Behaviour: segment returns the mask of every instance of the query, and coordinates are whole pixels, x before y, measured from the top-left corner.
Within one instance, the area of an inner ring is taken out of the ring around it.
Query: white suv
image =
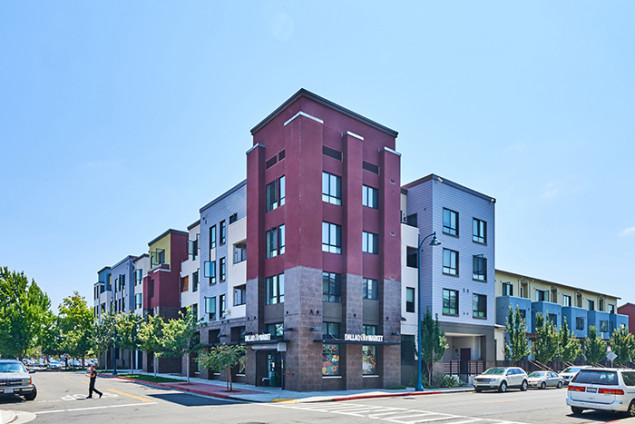
[[[31,377],[21,362],[17,360],[0,360],[0,394],[15,394],[22,395],[27,400],[31,400],[35,399],[37,392],[36,388],[32,381]]]
[[[516,367],[498,367],[488,369],[482,374],[474,378],[473,384],[476,392],[480,392],[485,389],[496,389],[500,392],[505,392],[508,387],[518,387],[522,391],[526,391],[528,386],[528,377],[523,369]]]
[[[584,409],[589,409],[619,412],[626,412],[630,417],[635,417],[635,370],[610,368],[586,368],[579,371],[569,384],[566,401],[574,414],[581,414]]]

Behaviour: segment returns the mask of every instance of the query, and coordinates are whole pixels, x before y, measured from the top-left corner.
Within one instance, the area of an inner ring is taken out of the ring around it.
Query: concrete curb
[[[0,410],[0,423],[5,424],[7,424],[13,422],[17,417],[17,416],[13,411],[5,410]]]

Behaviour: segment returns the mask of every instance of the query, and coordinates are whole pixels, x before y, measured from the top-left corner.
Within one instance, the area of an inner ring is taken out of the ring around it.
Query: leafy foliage
[[[609,343],[612,350],[617,356],[613,362],[615,365],[619,366],[623,365],[635,357],[635,338],[631,332],[630,334],[625,327],[615,329]]]
[[[595,326],[589,326],[589,336],[585,338],[585,356],[588,362],[594,364],[598,364],[606,359],[608,344],[598,336],[597,330]]]
[[[536,340],[533,345],[535,357],[539,362],[544,363],[551,362],[558,351],[558,334],[555,325],[545,317],[542,313],[538,312],[536,315]]]
[[[565,362],[572,362],[582,354],[581,350],[580,341],[576,338],[574,333],[568,327],[566,316],[563,319],[563,323],[558,332],[558,355],[560,359]]]
[[[164,329],[166,324],[162,317],[149,315],[146,321],[141,324],[138,335],[141,349],[148,353],[153,354],[153,361],[154,375],[156,376],[158,365],[158,360],[164,353],[163,348],[164,350]]]
[[[445,351],[448,347],[445,336],[439,325],[438,318],[438,314],[433,321],[432,316],[428,308],[422,322],[421,329],[422,332],[421,339],[422,360],[426,365],[429,386],[432,381],[432,376],[433,362],[441,359]]]
[[[6,268],[0,268],[0,354],[4,357],[15,357],[22,359],[28,350],[38,345],[42,338],[45,326],[49,323],[46,319],[47,313],[50,309],[50,300],[33,279],[30,284],[24,273],[11,272]]]
[[[203,367],[211,371],[219,371],[225,369],[226,373],[227,391],[232,392],[231,368],[239,365],[243,368],[246,359],[245,352],[245,347],[240,345],[228,345],[224,344],[222,345],[211,347],[209,352],[202,352],[198,359],[199,364]]]
[[[133,313],[127,314],[125,312],[116,316],[115,325],[117,332],[117,344],[120,348],[129,350],[130,354],[130,359],[131,375],[134,362],[133,357],[135,352],[139,347],[140,340],[139,339],[139,330],[143,321],[142,317]]]
[[[171,356],[180,357],[184,355],[187,357],[187,369],[186,371],[188,383],[190,380],[190,373],[189,369],[190,363],[190,354],[196,352],[199,347],[199,343],[194,343],[194,337],[197,333],[198,321],[188,306],[187,313],[179,313],[179,318],[170,320],[165,324],[163,335],[163,345],[166,355]]]
[[[76,290],[71,296],[64,298],[59,307],[58,324],[62,337],[61,348],[67,353],[74,357],[80,358],[84,358],[93,346],[93,314],[87,305],[85,298],[81,296]]]
[[[527,339],[527,331],[525,319],[521,315],[518,306],[515,311],[514,311],[510,305],[506,322],[506,326],[507,340],[505,344],[505,354],[514,362],[521,360],[530,354],[530,350]]]
[[[94,325],[93,330],[93,345],[97,352],[104,352],[113,347],[114,343],[115,321],[115,315],[111,312],[109,312],[102,316],[101,322]],[[108,369],[108,365],[106,362],[106,366]]]

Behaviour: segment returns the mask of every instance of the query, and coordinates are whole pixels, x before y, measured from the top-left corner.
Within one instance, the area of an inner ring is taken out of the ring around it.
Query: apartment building
[[[108,313],[112,301],[111,280],[111,268],[107,266],[98,271],[98,281],[94,285],[93,295],[94,297],[94,317],[100,322],[104,314]]]
[[[628,317],[628,328],[631,333],[635,334],[635,305],[631,303],[627,303],[618,307],[618,314],[624,315]]]
[[[402,262],[406,262],[403,273],[407,279],[403,287],[406,291],[404,321],[402,336],[416,334],[416,315],[411,311],[416,311],[416,296],[421,296],[423,312],[428,310],[439,319],[440,327],[445,333],[449,347],[442,360],[456,360],[467,366],[469,361],[482,360],[489,364],[493,363],[496,354],[495,325],[495,199],[435,174],[431,174],[403,186],[402,193],[402,220],[406,227],[411,227],[415,230],[403,228],[408,234],[408,243],[402,246]],[[421,247],[421,264],[417,264],[417,235],[421,240],[434,233],[441,244],[437,246],[429,246],[429,238]],[[421,293],[416,292],[417,269],[421,274]]]
[[[519,308],[521,314],[526,321],[527,328],[531,338],[535,332],[535,316],[539,312],[559,328],[565,319],[570,330],[579,338],[587,337],[589,326],[595,326],[600,337],[604,339],[609,339],[615,329],[623,326],[628,327],[628,317],[619,313],[616,307],[619,297],[533,277],[508,271],[496,270],[496,319],[498,325],[505,325],[509,307],[513,309]]]
[[[143,279],[147,274],[150,268],[150,261],[148,253],[144,253],[135,259],[133,264],[134,268],[134,312],[136,315],[143,316]]]

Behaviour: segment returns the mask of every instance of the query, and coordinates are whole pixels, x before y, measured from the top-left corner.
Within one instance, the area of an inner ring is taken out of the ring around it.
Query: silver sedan
[[[564,382],[563,378],[554,372],[552,371],[536,371],[528,374],[528,386],[543,389],[547,387],[555,387],[560,388],[563,386]]]

